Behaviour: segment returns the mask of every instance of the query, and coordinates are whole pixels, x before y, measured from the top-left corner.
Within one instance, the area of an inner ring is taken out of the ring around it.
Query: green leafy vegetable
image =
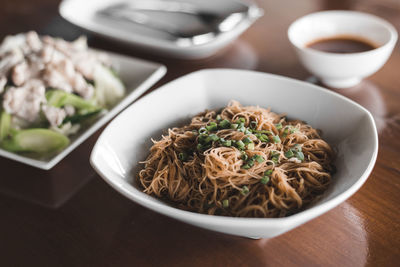
[[[75,95],[76,94],[71,94],[61,90],[49,90],[46,94],[47,103],[55,107],[62,107],[66,105],[70,105],[78,109],[84,109],[90,111],[96,110],[100,109],[100,107],[90,102],[85,100],[79,96]]]
[[[28,152],[45,153],[54,152],[62,149],[66,147],[69,143],[69,139],[65,136],[52,130],[38,128],[36,129],[30,129],[15,131],[10,137],[3,140],[2,145],[3,148],[9,151],[16,152]]]
[[[4,111],[2,111],[0,117],[0,143],[6,138],[9,133],[10,129],[11,121],[11,115]]]

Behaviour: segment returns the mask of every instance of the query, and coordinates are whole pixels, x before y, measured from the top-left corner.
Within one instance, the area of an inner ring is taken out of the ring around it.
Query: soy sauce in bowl
[[[356,36],[352,36],[340,35],[342,36],[337,36],[325,38],[318,39],[311,42],[306,45],[306,47],[325,52],[334,53],[356,53],[369,51],[377,48],[378,46],[368,40]]]

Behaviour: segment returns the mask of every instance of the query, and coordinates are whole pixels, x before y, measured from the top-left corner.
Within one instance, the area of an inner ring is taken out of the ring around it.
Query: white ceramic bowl
[[[117,114],[135,100],[160,79],[163,77],[166,72],[166,67],[160,64],[114,53],[98,50],[106,54],[111,58],[112,66],[116,68],[120,77],[126,88],[126,95],[120,100],[103,115],[98,117],[93,123],[87,127],[83,128],[76,134],[70,137],[70,144],[60,152],[50,158],[42,159],[36,159],[10,152],[0,148],[0,156],[7,158],[41,169],[48,170],[52,168],[72,151],[103,126]]]
[[[291,24],[288,30],[288,37],[298,55],[301,62],[309,71],[320,79],[326,85],[336,88],[345,88],[353,86],[357,84],[364,78],[376,72],[382,67],[389,57],[397,40],[398,35],[394,27],[386,21],[376,16],[370,14],[352,11],[324,11],[310,14],[300,18]],[[371,41],[380,47],[366,52],[341,54],[324,52],[305,47],[311,42],[323,38],[335,37],[339,35],[348,35],[360,37]]]
[[[180,78],[147,95],[132,105],[111,122],[101,135],[93,149],[90,160],[93,167],[114,189],[135,202],[154,211],[187,223],[211,230],[246,237],[274,237],[294,228],[330,210],[344,201],[357,191],[366,180],[375,163],[378,147],[378,139],[374,121],[370,113],[363,107],[340,95],[311,84],[279,76],[251,71],[222,69],[197,71]],[[150,138],[159,139],[166,129],[188,121],[190,117],[206,109],[219,108],[224,106],[233,98],[245,105],[258,105],[271,108],[278,113],[285,112],[292,118],[298,118],[323,131],[323,137],[338,150],[336,164],[337,172],[333,177],[333,183],[317,204],[303,211],[285,218],[240,218],[206,215],[180,210],[142,192],[134,181],[134,173],[143,166],[137,163],[145,159],[151,144]]]
[[[154,53],[162,54],[165,56],[189,59],[196,59],[208,57],[214,54],[231,43],[253,24],[259,17],[263,15],[263,10],[250,2],[250,7],[246,19],[244,19],[232,29],[219,35],[208,42],[196,45],[190,45],[182,46],[173,40],[171,40],[169,36],[140,25],[121,23],[101,20],[94,14],[99,10],[117,2],[113,0],[89,0],[85,1],[79,0],[63,0],[59,7],[59,12],[62,17],[72,23],[82,28],[103,36],[148,50]],[[216,12],[227,11],[227,8],[235,7],[234,3],[228,4],[233,0],[204,1],[192,0],[178,0],[174,2],[194,3],[202,10]]]

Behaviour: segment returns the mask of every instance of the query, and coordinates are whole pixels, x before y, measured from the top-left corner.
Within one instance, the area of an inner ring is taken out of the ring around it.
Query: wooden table
[[[368,108],[375,116],[379,129],[379,155],[375,168],[365,185],[349,200],[322,216],[274,239],[253,240],[224,235],[193,227],[157,214],[131,202],[117,193],[90,169],[87,157],[99,133],[93,136],[71,157],[59,165],[58,170],[60,177],[37,177],[45,174],[20,167],[20,177],[16,177],[11,167],[13,163],[0,158],[0,181],[7,181],[0,187],[19,185],[28,198],[50,201],[71,188],[78,192],[58,209],[51,209],[6,195],[0,194],[0,266],[219,266],[400,266],[400,102],[400,47],[398,43],[392,56],[384,67],[357,90],[351,90],[345,94]],[[177,77],[201,68],[223,67],[251,69],[283,75],[303,80],[308,78],[309,74],[300,64],[289,44],[286,34],[287,27],[294,19],[311,12],[326,9],[353,9],[372,13],[387,19],[400,31],[400,4],[399,0],[335,1],[310,0],[296,1],[258,1],[266,11],[263,17],[227,49],[210,58],[197,61],[186,61],[163,58],[89,35],[89,42],[91,46],[160,62],[168,66],[168,73],[153,89]],[[56,0],[0,0],[0,37],[33,29],[43,33],[48,33],[70,39],[84,32],[59,18]],[[77,175],[66,173],[70,161],[76,159],[83,170]],[[68,181],[75,181],[74,186],[68,186]]]

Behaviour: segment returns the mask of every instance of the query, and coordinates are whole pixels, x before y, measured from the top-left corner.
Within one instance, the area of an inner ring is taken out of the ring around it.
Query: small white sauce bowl
[[[295,49],[301,62],[307,70],[316,76],[326,85],[335,88],[348,88],[356,85],[364,78],[376,72],[382,67],[389,57],[397,40],[398,35],[394,27],[388,22],[376,16],[365,13],[353,11],[323,11],[321,12],[313,13],[300,18],[293,22],[288,29],[288,38]],[[356,53],[347,53],[343,54],[337,53],[325,52],[306,47],[310,43],[319,39],[339,36],[341,35],[354,36],[368,40],[377,45],[377,48],[369,51]]]

